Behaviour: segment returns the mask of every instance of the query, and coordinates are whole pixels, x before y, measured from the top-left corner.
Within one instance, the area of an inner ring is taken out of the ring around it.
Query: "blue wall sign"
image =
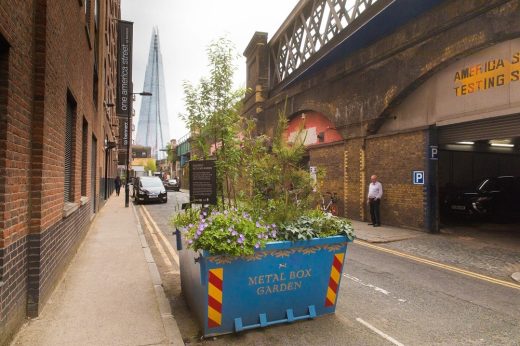
[[[425,177],[424,171],[413,171],[413,184],[416,185],[424,185]]]

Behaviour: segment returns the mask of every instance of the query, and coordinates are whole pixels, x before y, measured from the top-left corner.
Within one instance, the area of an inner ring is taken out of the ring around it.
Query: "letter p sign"
[[[438,146],[431,145],[430,148],[429,159],[432,160],[438,160]]]
[[[416,185],[424,185],[425,175],[424,176],[424,171],[413,171],[413,184]]]

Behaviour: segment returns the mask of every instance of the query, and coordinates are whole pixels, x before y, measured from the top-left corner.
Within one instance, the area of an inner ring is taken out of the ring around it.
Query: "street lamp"
[[[130,93],[131,97],[129,99],[128,115],[127,136],[127,141],[126,170],[125,193],[125,207],[129,207],[129,177],[130,179],[129,172],[130,151],[131,133],[131,123],[133,107],[132,103],[134,95],[147,96],[152,96],[152,92],[143,91],[138,93]]]

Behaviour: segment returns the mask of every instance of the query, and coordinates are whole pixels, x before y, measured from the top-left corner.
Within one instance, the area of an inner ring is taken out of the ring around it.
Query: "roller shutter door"
[[[518,137],[520,136],[520,114],[517,114],[509,116],[487,119],[440,127],[438,128],[439,144],[445,144],[454,143],[460,141],[471,141],[497,139],[505,138]]]

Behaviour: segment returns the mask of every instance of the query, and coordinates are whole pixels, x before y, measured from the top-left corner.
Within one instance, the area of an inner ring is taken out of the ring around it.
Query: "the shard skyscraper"
[[[160,149],[165,149],[170,140],[169,123],[167,109],[164,77],[162,57],[160,49],[159,35],[158,28],[153,28],[148,61],[146,71],[143,90],[152,93],[152,96],[142,97],[136,139],[136,144],[151,147],[151,153],[153,158],[160,159],[166,158],[166,152]]]

